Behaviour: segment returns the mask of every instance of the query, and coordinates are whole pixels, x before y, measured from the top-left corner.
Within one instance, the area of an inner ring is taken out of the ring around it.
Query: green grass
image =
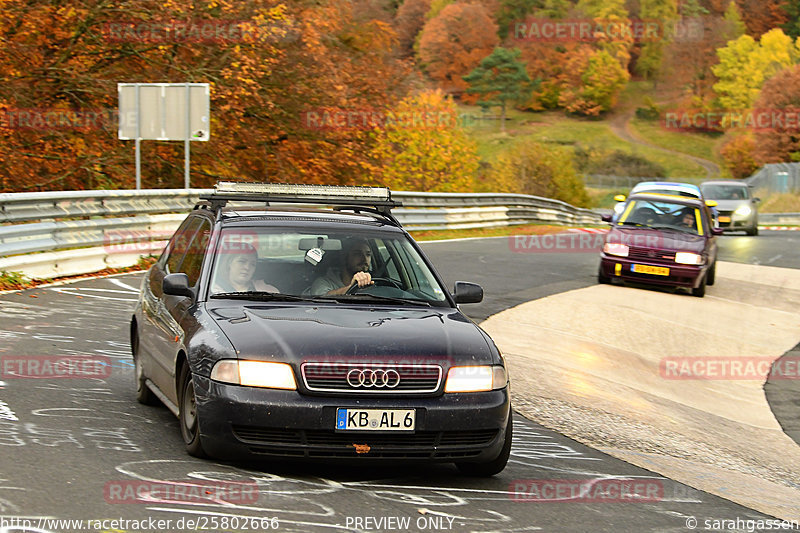
[[[606,122],[567,117],[560,111],[534,113],[511,110],[508,114],[509,119],[506,123],[506,133],[501,133],[498,121],[465,120],[464,124],[470,136],[477,141],[479,155],[483,161],[491,162],[519,138],[531,138],[541,142],[574,147],[578,145],[599,157],[616,150],[639,156],[661,165],[666,171],[668,177],[674,178],[700,176],[705,176],[705,171],[701,166],[693,162],[659,150],[630,143],[615,136]],[[469,116],[482,116],[481,109],[476,106],[460,106],[460,113],[465,113]]]
[[[721,138],[720,135],[697,133],[684,133],[673,131],[665,130],[658,121],[649,121],[637,118],[633,118],[630,123],[631,129],[641,137],[651,143],[662,147],[709,160],[722,166],[717,155],[717,146]]]

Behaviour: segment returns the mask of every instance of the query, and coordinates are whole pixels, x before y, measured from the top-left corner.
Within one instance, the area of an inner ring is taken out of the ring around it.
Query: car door
[[[187,343],[186,333],[195,329],[190,322],[194,319],[193,310],[197,302],[196,298],[162,294],[163,307],[161,311],[160,322],[163,332],[164,345],[155,358],[157,368],[154,381],[170,400],[177,403],[176,378],[176,365],[179,349]],[[191,237],[186,239],[189,243],[180,262],[170,273],[183,273],[187,275],[189,287],[193,289],[196,295],[213,225],[209,219],[198,216],[195,223],[188,227]]]
[[[141,362],[145,375],[152,379],[158,369],[154,362],[160,351],[164,349],[165,343],[163,338],[165,333],[161,318],[164,313],[164,305],[162,289],[162,281],[167,273],[178,268],[183,258],[188,244],[186,238],[190,231],[194,232],[199,225],[196,217],[189,216],[185,219],[170,239],[157,263],[148,272],[145,281],[142,286],[141,302],[143,319],[139,325],[139,346]]]
[[[174,314],[181,310],[177,308],[186,305],[181,301],[189,298],[164,294],[162,288],[163,279],[166,275],[181,272],[181,266],[194,237],[203,222],[200,217],[192,216],[184,222],[170,241],[167,257],[163,264],[163,268],[154,269],[147,285],[154,304],[149,306],[147,315],[151,334],[148,339],[150,352],[150,366],[146,371],[151,380],[166,394],[170,387],[170,379],[174,373],[171,362],[174,358],[183,335]]]

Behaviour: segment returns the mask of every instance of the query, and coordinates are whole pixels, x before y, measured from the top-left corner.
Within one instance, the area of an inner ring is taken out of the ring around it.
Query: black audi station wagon
[[[392,200],[389,189],[219,182],[214,193],[204,196],[174,234],[156,264],[148,271],[129,327],[139,401],[148,405],[160,401],[178,416],[188,454],[224,458],[398,460],[452,462],[468,475],[493,475],[504,469],[511,449],[512,431],[509,383],[504,360],[490,337],[459,310],[457,304],[480,302],[484,293],[479,285],[457,281],[451,295],[424,254],[390,211],[402,204]]]

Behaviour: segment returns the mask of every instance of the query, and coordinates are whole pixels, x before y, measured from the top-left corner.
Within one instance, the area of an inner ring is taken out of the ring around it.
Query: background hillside
[[[765,163],[800,160],[797,129],[753,124],[746,119],[763,110],[800,110],[800,9],[790,0],[492,0],[210,1],[181,2],[80,0],[76,1],[2,1],[0,71],[0,192],[133,187],[133,143],[117,140],[117,82],[210,82],[212,110],[211,141],[192,143],[192,186],[208,186],[221,178],[340,184],[385,184],[397,189],[503,191],[548,195],[579,205],[607,202],[611,190],[585,190],[584,183],[602,185],[601,176],[654,177],[696,181],[716,177],[745,177]],[[147,188],[183,186],[183,143],[143,141],[143,183]]]

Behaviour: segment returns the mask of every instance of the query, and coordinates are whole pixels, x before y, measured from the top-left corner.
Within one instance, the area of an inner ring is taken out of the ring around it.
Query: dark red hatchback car
[[[678,196],[642,193],[629,196],[619,219],[613,223],[604,243],[598,275],[598,283],[611,283],[614,279],[654,285],[689,288],[694,296],[704,297],[706,285],[714,285],[717,253],[716,235],[722,235],[722,230],[714,227],[709,209],[701,200]],[[611,216],[603,216],[604,221],[611,222]]]

